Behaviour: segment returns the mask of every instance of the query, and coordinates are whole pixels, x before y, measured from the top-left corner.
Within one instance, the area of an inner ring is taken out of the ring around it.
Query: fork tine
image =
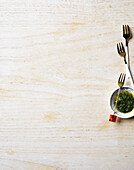
[[[119,52],[121,52],[120,43],[119,44]]]
[[[125,24],[125,34],[127,34],[127,26]]]
[[[128,34],[128,25],[126,25],[126,34]]]
[[[126,25],[124,25],[124,34],[126,34]]]
[[[128,34],[128,26],[126,24],[126,34]]]
[[[124,85],[126,75],[125,73],[123,79],[123,83]]]
[[[122,42],[120,43],[121,49],[122,54],[123,52],[122,44],[123,46]]]
[[[120,55],[119,47],[117,43],[117,50]]]
[[[123,36],[125,33],[125,29],[123,24]]]
[[[121,41],[122,51],[125,52],[125,50],[122,42]]]
[[[119,77],[118,82],[120,82],[122,77],[122,72]]]
[[[122,72],[121,81],[120,82],[122,83],[124,78],[124,74]]]
[[[126,74],[123,73],[122,75],[122,79],[121,82],[124,83]]]
[[[121,42],[120,44],[120,53],[124,52],[122,51]]]
[[[127,25],[128,29],[128,34],[130,34],[130,29],[129,25]]]

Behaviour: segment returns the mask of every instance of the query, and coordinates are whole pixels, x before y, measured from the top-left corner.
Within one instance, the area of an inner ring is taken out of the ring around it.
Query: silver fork
[[[121,73],[119,77],[118,82],[119,89],[123,87],[125,80],[126,74],[122,73]]]
[[[126,46],[128,46],[128,41],[130,37],[130,27],[127,25],[123,25],[123,37],[125,38],[126,42]]]
[[[120,90],[123,86],[125,82],[125,80],[126,74],[121,73],[119,77],[118,82],[119,89],[117,95],[116,101],[114,102],[116,102],[115,105],[115,110],[113,114],[110,114],[109,121],[113,122],[117,122],[116,121],[117,116],[115,115],[116,113],[116,108],[119,97]]]
[[[126,60],[128,63],[129,68],[130,67],[129,56],[128,42],[129,40],[131,35],[130,30],[130,29],[129,25],[123,25],[123,36],[125,39],[125,44],[126,56]]]
[[[124,47],[122,42],[118,44],[117,45],[117,50],[119,55],[124,58],[125,65],[126,63],[127,65],[126,56],[126,55]]]
[[[117,95],[116,102],[115,100],[116,104],[115,102],[115,108],[116,108],[119,96],[120,90],[123,86],[125,82],[125,80],[126,74],[122,73],[121,73],[119,77],[118,82],[119,89]],[[114,113],[115,115],[116,110]]]
[[[126,53],[124,48],[123,43],[119,43],[118,45],[117,43],[117,50],[119,55],[124,58],[126,69],[127,76],[130,77],[131,82],[133,87],[134,87],[134,82],[132,74],[127,60],[126,59]]]

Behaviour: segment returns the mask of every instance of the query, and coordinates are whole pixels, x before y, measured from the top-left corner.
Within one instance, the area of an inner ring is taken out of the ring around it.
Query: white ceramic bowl
[[[114,107],[113,100],[114,99],[116,94],[117,94],[119,89],[118,89],[114,91],[110,99],[110,104],[113,111],[115,111],[115,115],[121,118],[129,118],[134,116],[134,108],[131,112],[127,113],[122,113],[115,109],[117,108]],[[123,87],[119,90],[122,91],[128,91],[132,93],[134,96],[134,90],[132,88],[128,87]]]

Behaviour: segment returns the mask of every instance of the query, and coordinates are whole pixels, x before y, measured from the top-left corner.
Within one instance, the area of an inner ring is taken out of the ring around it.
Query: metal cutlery
[[[126,55],[124,47],[122,42],[118,44],[117,45],[117,50],[119,55],[124,58],[125,65],[126,63],[127,65],[126,56]]]
[[[117,95],[117,97],[115,103],[115,108],[116,108],[119,96],[120,90],[123,86],[125,82],[125,79],[126,75],[127,74],[121,73],[119,77],[118,82],[119,89]],[[114,114],[111,114],[109,120],[109,121],[116,122],[117,115],[116,117],[115,112],[114,110]]]
[[[116,102],[115,107],[116,107],[119,96],[120,90],[123,86],[125,82],[125,80],[126,74],[122,73],[121,73],[118,80],[118,84],[119,88],[116,101],[115,104]]]
[[[117,116],[122,117],[124,118],[125,117],[121,115],[123,114],[119,112],[117,108],[117,104],[119,99],[120,93],[122,90],[123,92],[125,88],[127,92],[128,91],[132,91],[134,93],[134,81],[130,68],[129,55],[128,42],[131,37],[131,34],[129,25],[123,25],[123,36],[125,39],[125,47],[124,49],[123,43],[119,43],[117,44],[117,48],[118,54],[122,57],[123,57],[126,69],[127,77],[130,78],[131,83],[133,87],[133,88],[127,87],[123,87],[125,82],[126,74],[122,73],[121,73],[119,77],[118,82],[119,89],[118,89],[113,93],[111,97],[110,102],[111,107],[114,112],[113,114],[110,114],[109,121],[116,122],[116,120]],[[134,115],[130,113],[128,117],[130,117]],[[116,95],[116,99],[115,97]],[[114,104],[113,102],[114,100]]]
[[[127,76],[130,77],[131,82],[133,87],[134,87],[134,82],[132,74],[128,63],[126,59],[126,54],[125,49],[123,45],[123,43],[119,43],[118,45],[117,43],[117,50],[119,55],[124,58],[126,68]]]
[[[126,60],[128,64],[129,68],[130,66],[129,57],[129,53],[128,42],[130,38],[131,34],[129,25],[123,25],[123,36],[125,39],[125,46],[126,56]]]
[[[126,42],[126,46],[128,46],[128,41],[130,37],[130,27],[127,25],[123,25],[123,37],[125,38]]]

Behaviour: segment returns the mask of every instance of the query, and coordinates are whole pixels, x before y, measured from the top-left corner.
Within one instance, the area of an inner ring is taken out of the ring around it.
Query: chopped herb
[[[122,91],[119,93],[118,102],[117,100],[117,105],[116,105],[117,93],[113,101],[114,106],[116,106],[116,109],[120,112],[125,113],[127,113],[133,110],[134,104],[134,98],[133,94],[127,91]]]

